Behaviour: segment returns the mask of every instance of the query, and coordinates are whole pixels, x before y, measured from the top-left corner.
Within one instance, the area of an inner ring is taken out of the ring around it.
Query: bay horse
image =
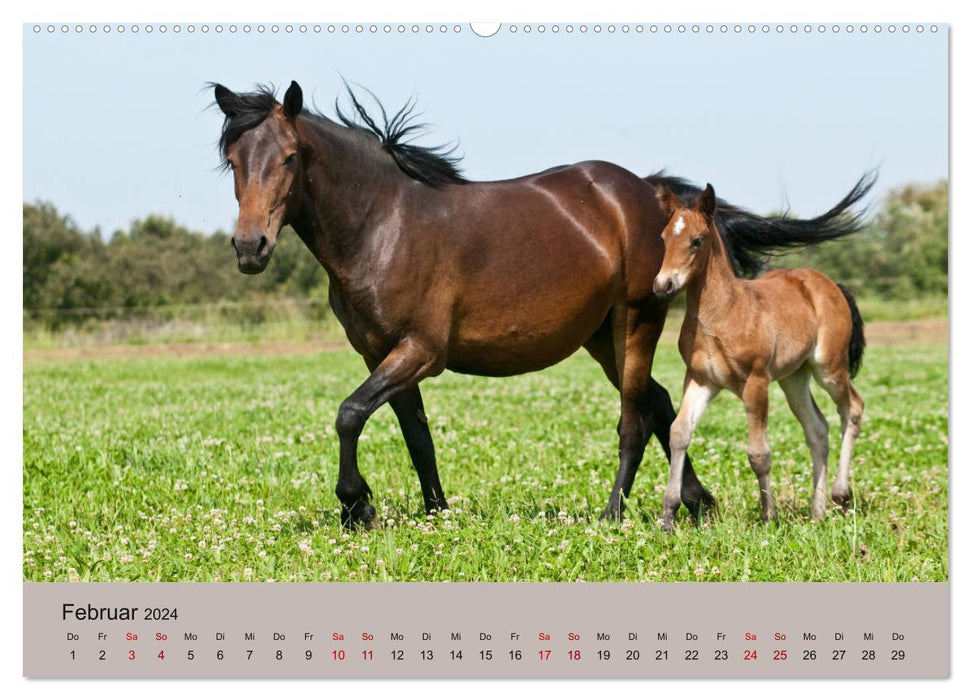
[[[348,119],[337,106],[338,122],[304,109],[301,87],[293,81],[279,104],[271,87],[240,94],[212,82],[215,100],[224,117],[219,146],[224,165],[232,170],[239,214],[231,242],[240,272],[252,274],[265,270],[282,227],[289,224],[327,271],[331,305],[352,346],[363,358],[371,375],[340,405],[336,425],[340,447],[337,494],[343,525],[369,525],[375,516],[370,490],[357,465],[357,442],[368,418],[387,401],[394,410],[419,480],[427,512],[447,508],[418,383],[447,369],[476,375],[507,376],[543,369],[568,357],[582,346],[591,354],[620,393],[620,465],[602,518],[619,519],[649,438],[654,433],[670,459],[669,428],[675,415],[668,392],[650,377],[655,350],[668,305],[651,288],[664,253],[660,234],[666,222],[652,183],[608,162],[589,161],[500,182],[471,182],[462,177],[452,153],[407,142],[421,127],[411,120],[413,103],[377,124],[347,87],[357,117]],[[742,250],[760,252],[773,237],[777,246],[796,246],[846,235],[858,228],[842,215],[870,186],[862,180],[836,208],[812,221],[780,224],[744,212],[733,220]],[[714,500],[697,478],[685,455],[680,498],[694,517],[715,507]]]
[[[812,520],[821,520],[825,515],[828,448],[828,424],[810,393],[810,379],[814,377],[836,403],[841,420],[842,444],[832,498],[846,508],[850,497],[848,478],[853,447],[860,430],[864,402],[851,380],[861,366],[865,343],[863,322],[852,294],[821,273],[811,269],[775,270],[753,281],[737,278],[718,227],[714,189],[709,185],[692,206],[686,206],[679,197],[662,185],[656,194],[668,221],[662,235],[666,254],[653,284],[656,295],[668,300],[684,289],[688,306],[679,339],[679,350],[687,366],[680,409],[670,430],[671,460],[661,519],[661,529],[673,529],[685,455],[694,430],[711,400],[724,388],[739,396],[744,404],[749,428],[748,458],[759,483],[762,519],[766,521],[776,518],[770,480],[771,460],[767,438],[768,392],[771,381],[778,381],[790,407],[802,426],[813,464]]]

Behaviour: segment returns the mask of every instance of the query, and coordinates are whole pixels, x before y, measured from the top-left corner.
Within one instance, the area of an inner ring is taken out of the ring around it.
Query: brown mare
[[[666,222],[652,184],[609,162],[587,162],[501,182],[470,182],[462,178],[449,154],[403,142],[418,126],[410,124],[408,106],[378,126],[347,88],[361,124],[338,113],[341,124],[303,109],[302,89],[292,82],[281,105],[268,88],[240,94],[214,84],[216,102],[225,116],[220,145],[225,164],[232,169],[240,216],[231,242],[241,271],[252,275],[265,269],[282,226],[289,224],[321,263],[329,277],[329,300],[353,347],[363,356],[371,375],[340,406],[336,425],[340,444],[337,490],[344,524],[369,524],[374,516],[370,490],[357,465],[357,443],[366,421],[380,405],[389,402],[399,421],[429,511],[447,508],[418,382],[447,370],[480,375],[507,376],[542,369],[562,360],[583,346],[600,364],[621,395],[619,470],[603,517],[619,519],[647,442],[653,432],[670,458],[668,430],[675,415],[668,392],[650,377],[654,353],[668,305],[651,291],[663,257],[662,230]],[[741,253],[753,254],[773,245],[796,247],[856,231],[840,214],[866,192],[860,183],[836,208],[811,222],[763,219],[739,210],[729,210]],[[685,457],[680,499],[694,516],[715,505]],[[652,180],[690,189],[686,182],[657,175]]]
[[[862,322],[854,300],[847,290],[813,269],[775,270],[756,280],[741,280],[735,275],[716,221],[716,199],[710,184],[690,208],[663,186],[658,190],[658,199],[669,220],[663,233],[665,252],[662,267],[653,284],[656,295],[668,299],[684,289],[687,296],[687,310],[678,345],[687,367],[682,404],[670,431],[672,455],[668,486],[664,497],[661,525],[664,530],[673,528],[685,454],[692,434],[709,402],[725,387],[743,400],[749,427],[749,461],[759,481],[762,520],[776,517],[770,482],[770,454],[767,438],[768,392],[770,382],[778,381],[794,414],[801,423],[813,459],[812,519],[819,520],[825,515],[828,425],[810,392],[810,379],[814,377],[837,404],[842,426],[842,445],[832,498],[846,507],[850,496],[848,476],[854,442],[859,433],[864,403],[851,381],[861,363],[865,344]]]

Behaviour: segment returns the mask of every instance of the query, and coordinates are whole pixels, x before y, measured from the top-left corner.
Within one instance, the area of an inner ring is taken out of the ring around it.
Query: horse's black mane
[[[364,124],[359,123],[348,117],[340,111],[339,103],[335,99],[335,110],[342,123],[349,128],[364,131],[374,135],[404,173],[417,180],[434,187],[446,184],[460,184],[466,182],[458,167],[461,157],[453,155],[457,146],[422,147],[405,141],[429,126],[423,123],[416,123],[414,111],[416,103],[412,97],[390,118],[378,98],[369,90],[365,89],[380,109],[384,126],[380,127],[367,112],[349,85],[345,81],[345,87],[355,110]]]
[[[401,170],[410,177],[432,187],[466,182],[459,169],[460,157],[453,155],[455,148],[419,146],[406,141],[420,134],[428,125],[415,122],[415,100],[410,100],[390,118],[378,98],[368,90],[381,112],[383,126],[379,126],[362,105],[349,85],[344,83],[355,111],[363,123],[358,122],[342,113],[335,102],[337,117],[347,128],[376,137],[384,151],[390,155]],[[278,104],[273,86],[257,85],[254,92],[236,94],[235,114],[225,118],[218,146],[226,166],[227,149],[247,131],[260,125]],[[324,116],[308,110],[303,111],[315,118],[326,120]]]
[[[738,277],[755,277],[763,271],[770,258],[784,254],[792,250],[847,236],[860,230],[864,222],[863,213],[851,213],[851,208],[864,198],[876,182],[876,172],[868,172],[863,175],[845,197],[828,211],[812,219],[796,219],[785,215],[763,217],[718,198],[715,216],[717,226]],[[680,177],[666,175],[663,170],[644,178],[655,186],[664,185],[689,206],[693,204],[703,189]]]

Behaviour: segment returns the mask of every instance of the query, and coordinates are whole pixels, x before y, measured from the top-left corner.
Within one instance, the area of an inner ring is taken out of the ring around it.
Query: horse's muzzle
[[[678,287],[673,276],[667,276],[663,277],[659,275],[654,281],[653,286],[654,295],[663,300],[669,299],[677,293]]]
[[[238,269],[245,274],[256,274],[261,272],[266,268],[272,253],[274,246],[270,244],[268,239],[264,234],[259,237],[240,242],[235,236],[231,239],[231,245],[237,257]]]

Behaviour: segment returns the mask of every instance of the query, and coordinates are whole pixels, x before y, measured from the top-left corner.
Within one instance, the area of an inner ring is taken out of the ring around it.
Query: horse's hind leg
[[[860,431],[864,406],[864,401],[850,380],[849,374],[844,368],[830,374],[818,373],[817,379],[830,395],[837,405],[841,421],[842,440],[838,466],[832,489],[832,499],[845,510],[849,508],[852,497],[849,481],[850,464],[855,443]]]
[[[825,514],[827,499],[826,480],[828,453],[828,425],[822,413],[816,404],[810,391],[810,373],[806,367],[779,381],[780,386],[785,394],[790,408],[802,426],[807,444],[811,453],[813,469],[813,493],[811,513],[813,520],[821,520]]]
[[[402,392],[389,401],[398,419],[410,456],[419,478],[426,512],[430,513],[434,510],[446,510],[448,506],[438,475],[434,446],[428,425],[419,388],[415,386]]]

